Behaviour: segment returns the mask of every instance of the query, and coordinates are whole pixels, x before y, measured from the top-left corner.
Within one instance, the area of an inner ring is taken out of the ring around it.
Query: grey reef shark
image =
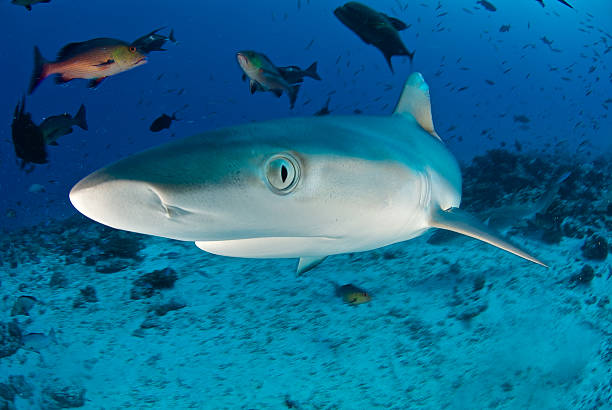
[[[198,247],[213,254],[250,258],[299,258],[298,274],[317,266],[328,255],[365,251],[414,238],[433,228],[445,229],[473,237],[541,265],[546,265],[511,243],[494,230],[460,209],[462,180],[458,164],[434,129],[431,113],[429,88],[420,73],[413,73],[408,79],[393,114],[389,116],[318,116],[284,119],[239,125],[207,132],[156,147],[128,157],[94,172],[77,183],[70,192],[70,200],[78,211],[97,222],[119,229],[185,241],[194,241]]]

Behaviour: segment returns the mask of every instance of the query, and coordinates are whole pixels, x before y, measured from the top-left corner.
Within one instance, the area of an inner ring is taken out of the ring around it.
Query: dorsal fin
[[[436,138],[441,139],[435,131],[431,113],[431,109],[429,87],[420,73],[414,72],[408,77],[401,95],[395,109],[394,114],[403,114],[407,113],[414,117],[418,124],[426,131]]]
[[[95,39],[89,40],[82,42],[78,42],[70,43],[61,48],[57,55],[57,60],[59,61],[68,59],[73,57],[81,53],[83,53],[95,48],[102,47],[109,47],[119,45],[126,45],[128,44],[120,40],[109,38],[97,38]]]

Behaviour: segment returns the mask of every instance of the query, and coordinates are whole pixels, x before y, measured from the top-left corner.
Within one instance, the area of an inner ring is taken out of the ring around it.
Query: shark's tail
[[[547,265],[509,242],[498,233],[485,225],[468,213],[458,208],[451,208],[447,210],[439,210],[433,213],[431,221],[431,226],[437,228],[445,229],[478,239],[530,261],[548,268]]]

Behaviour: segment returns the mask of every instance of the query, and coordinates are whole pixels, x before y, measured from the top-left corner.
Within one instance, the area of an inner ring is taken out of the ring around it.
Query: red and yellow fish
[[[45,60],[37,47],[34,48],[34,69],[29,88],[30,95],[42,81],[49,76],[56,75],[56,83],[65,83],[76,78],[90,80],[89,87],[95,87],[106,78],[131,69],[146,63],[147,59],[136,47],[120,40],[109,38],[98,38],[87,41],[71,43],[63,47],[59,52],[56,61],[50,62]]]

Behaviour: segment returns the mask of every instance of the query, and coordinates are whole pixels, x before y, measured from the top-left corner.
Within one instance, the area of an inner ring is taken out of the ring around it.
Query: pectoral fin
[[[481,240],[499,248],[507,251],[537,264],[547,267],[547,265],[510,243],[499,234],[479,221],[474,217],[468,213],[458,208],[451,208],[447,210],[439,210],[432,214],[431,225],[432,227],[444,229],[452,231]]]
[[[321,263],[326,257],[327,256],[323,256],[321,257],[303,257],[299,259],[299,261],[297,269],[297,274],[300,275],[312,269]]]
[[[95,88],[107,77],[98,77],[100,78],[95,78],[89,81],[88,86],[90,88]]]
[[[100,67],[105,67],[113,64],[115,61],[111,59],[108,59],[107,61],[97,64],[96,64],[93,66]]]

